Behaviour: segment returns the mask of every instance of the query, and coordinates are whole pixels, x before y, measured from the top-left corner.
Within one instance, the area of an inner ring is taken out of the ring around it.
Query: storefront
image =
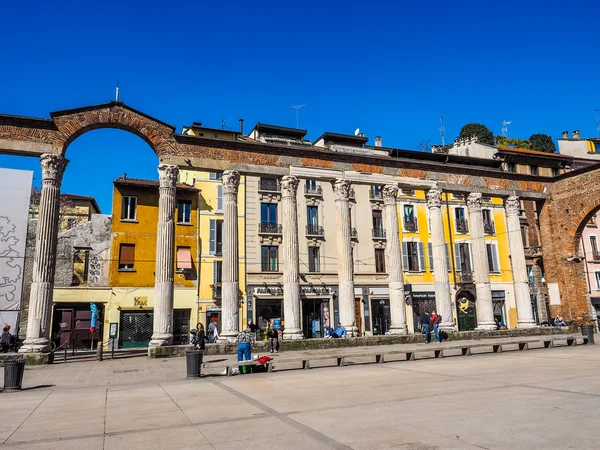
[[[91,333],[92,315],[91,306],[89,302],[82,302],[80,303],[58,303],[54,305],[52,325],[52,340],[57,346],[66,345],[71,349],[89,350],[93,348],[94,343],[103,338],[103,320],[104,316],[102,303],[97,305],[97,315],[95,331]]]
[[[389,330],[391,325],[390,302],[389,298],[371,298],[370,303],[371,326],[373,335],[385,335]]]
[[[507,325],[506,310],[505,306],[506,300],[506,296],[505,291],[492,291],[492,298],[494,319],[497,324],[503,323],[506,327]]]
[[[457,293],[456,300],[456,305],[458,329],[460,331],[467,331],[474,330],[477,326],[476,302],[474,294],[468,290],[464,289]]]
[[[419,333],[421,332],[420,328],[421,318],[424,314],[431,314],[432,310],[436,309],[436,301],[435,292],[428,291],[426,292],[412,292],[411,296],[412,312],[414,333]]]
[[[143,309],[141,310],[122,310],[120,314],[119,348],[134,348],[147,347],[152,337],[153,331],[153,309]],[[187,309],[174,309],[173,314],[173,345],[183,345],[189,343],[190,320],[191,310]]]

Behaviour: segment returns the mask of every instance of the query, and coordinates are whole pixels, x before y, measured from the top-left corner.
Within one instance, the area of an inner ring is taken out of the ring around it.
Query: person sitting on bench
[[[338,322],[337,327],[333,332],[331,335],[331,338],[345,338],[347,337],[347,333],[345,327],[342,326],[341,323]]]

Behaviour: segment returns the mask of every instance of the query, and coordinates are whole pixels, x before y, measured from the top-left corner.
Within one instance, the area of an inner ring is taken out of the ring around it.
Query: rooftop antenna
[[[513,121],[503,121],[502,126],[502,134],[505,138],[507,137],[508,127],[512,122]]]
[[[288,109],[292,109],[292,108],[296,110],[296,127],[298,130],[299,126],[299,109],[306,106],[306,104],[301,104],[299,105],[288,105],[287,107]]]
[[[358,136],[360,133],[360,128],[356,128],[356,130],[354,132],[354,136]]]
[[[439,130],[441,135],[442,147],[446,146],[445,145],[445,127],[444,120],[445,116],[440,116],[440,126]]]
[[[231,118],[226,118],[228,119],[222,119],[222,130],[226,130],[225,129],[229,130],[230,129],[227,125],[226,127],[226,122],[227,120],[231,120]]]
[[[120,83],[118,80],[116,83],[116,94],[115,101],[118,102],[119,100],[119,89]]]
[[[595,109],[594,111],[595,113],[597,125],[598,136],[600,137],[600,120],[599,115],[600,109]]]

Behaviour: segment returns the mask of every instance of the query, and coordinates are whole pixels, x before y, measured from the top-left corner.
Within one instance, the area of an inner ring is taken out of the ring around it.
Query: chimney
[[[569,138],[568,133],[568,131],[563,131],[562,133],[562,137],[563,139],[567,139]]]
[[[127,175],[128,174],[124,173],[123,178],[124,180],[127,179]]]
[[[243,134],[243,125],[244,119],[239,119],[239,133],[242,134]]]
[[[580,132],[580,130],[577,130],[573,131],[573,139],[581,139]]]
[[[382,147],[382,137],[380,136],[376,136],[375,139],[375,146],[378,147]]]

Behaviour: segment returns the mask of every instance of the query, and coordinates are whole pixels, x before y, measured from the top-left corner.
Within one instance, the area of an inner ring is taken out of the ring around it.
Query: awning
[[[135,258],[135,245],[127,244],[121,244],[120,249],[119,264],[128,265],[133,265]]]
[[[190,247],[177,247],[177,269],[192,269],[192,262],[191,251]]]

